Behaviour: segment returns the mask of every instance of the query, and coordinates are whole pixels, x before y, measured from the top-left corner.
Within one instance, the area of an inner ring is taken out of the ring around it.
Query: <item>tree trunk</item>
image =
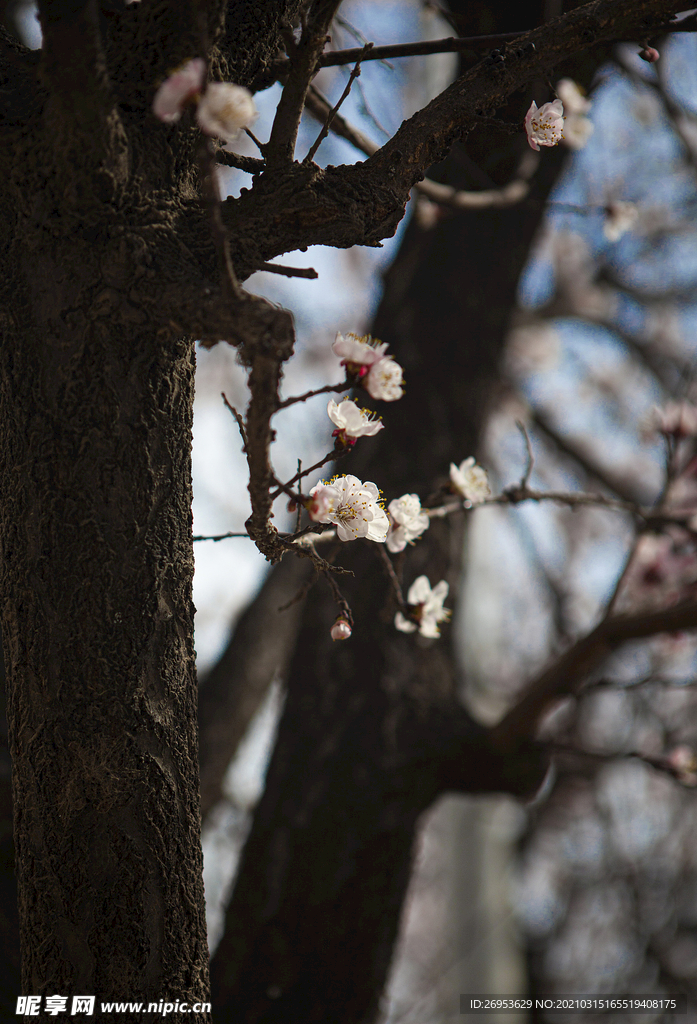
[[[5,646],[23,963],[22,990],[28,994],[96,995],[97,999],[204,1002],[208,997],[208,962],[201,867],[193,634],[190,452],[194,363],[192,340],[179,341],[145,330],[117,283],[123,268],[116,257],[96,259],[88,239],[49,238],[26,229],[16,240],[5,261],[0,382],[0,463],[2,567],[2,627]],[[210,1020],[207,1012],[188,1016],[191,1021]]]

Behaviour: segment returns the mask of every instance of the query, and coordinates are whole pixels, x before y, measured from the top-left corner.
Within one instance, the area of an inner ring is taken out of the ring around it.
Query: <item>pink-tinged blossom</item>
[[[559,98],[551,102],[544,103],[539,109],[533,100],[526,115],[524,124],[529,144],[533,150],[539,151],[541,146],[552,147],[557,145],[563,138],[564,119],[563,103]]]
[[[677,402],[669,401],[663,409],[656,409],[654,413],[659,431],[667,435],[671,435],[678,439],[690,436],[697,436],[697,407],[687,402]]]
[[[629,230],[633,227],[638,217],[638,210],[634,203],[622,201],[616,201],[608,204],[605,210],[606,215],[603,227],[603,233],[609,241],[616,242]]]
[[[332,436],[337,438],[337,443],[348,446],[354,444],[356,439],[362,436],[373,436],[383,429],[384,425],[379,419],[372,417],[369,411],[361,408],[354,402],[350,400],[345,400],[337,404],[333,399],[328,402],[327,411],[329,417],[336,426]]]
[[[241,129],[252,123],[257,114],[252,95],[246,88],[229,83],[210,83],[200,101],[197,109],[196,118],[200,128],[206,134],[230,142],[237,138]]]
[[[417,628],[420,634],[429,638],[434,639],[440,636],[439,623],[446,621],[450,618],[451,612],[443,607],[443,602],[447,596],[449,587],[447,581],[440,581],[432,590],[428,578],[424,575],[417,578],[411,586],[407,597],[412,619],[407,619],[401,612],[397,612],[395,619],[395,627],[402,632],[414,632]]]
[[[314,521],[336,524],[338,538],[342,541],[349,541],[364,537],[379,543],[385,542],[389,526],[388,518],[380,503],[380,492],[374,483],[370,482],[363,483],[353,475],[336,476],[328,483],[322,481],[310,491],[310,502],[308,509],[310,516]]]
[[[653,47],[646,46],[639,52],[638,56],[643,60],[650,63],[654,63],[658,61],[660,57],[659,51]]]
[[[402,368],[392,357],[386,356],[374,362],[361,382],[373,399],[391,402],[400,399],[403,394],[403,373]]]
[[[386,543],[388,550],[394,553],[404,550],[407,544],[411,543],[420,536],[430,526],[430,519],[421,509],[420,499],[414,494],[406,494],[399,498],[392,500],[388,506],[388,514],[390,523]]]
[[[477,504],[482,502],[491,495],[487,473],[482,467],[476,464],[474,457],[469,457],[462,462],[459,467],[452,462],[450,466],[450,477],[452,488],[458,493],[473,504]]]
[[[161,84],[156,93],[153,102],[153,113],[161,120],[167,123],[172,123],[179,120],[186,105],[198,99],[205,81],[206,63],[202,58],[195,58],[188,61],[180,67]]]
[[[350,638],[352,631],[350,624],[342,615],[335,620],[330,632],[332,641],[343,640]]]
[[[335,341],[332,346],[332,350],[341,360],[342,364],[348,367],[351,372],[359,372],[363,367],[363,373],[367,372],[367,368],[383,357],[388,347],[387,343],[382,343],[368,335],[364,336],[359,336],[354,333],[350,332],[344,337],[341,333],[337,333]]]

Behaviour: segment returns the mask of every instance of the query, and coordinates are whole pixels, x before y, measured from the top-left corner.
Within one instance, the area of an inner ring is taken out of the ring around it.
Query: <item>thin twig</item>
[[[360,75],[361,69],[360,67],[362,59],[370,52],[373,47],[373,43],[367,43],[360,52],[361,54],[357,60],[355,65],[351,72],[347,83],[339,99],[332,109],[330,110],[318,135],[307,154],[304,160],[305,163],[311,163],[321,143],[328,134],[334,119],[338,111],[350,92],[354,81]]]
[[[324,393],[337,392],[350,389],[353,385],[349,379],[338,384],[325,386],[321,388],[309,391],[301,395],[292,397],[280,402],[277,406],[275,411],[277,412],[294,404],[305,401],[311,398]]]
[[[273,501],[283,493],[289,493],[287,489],[313,472],[321,468],[327,463],[342,457],[350,452],[350,448],[334,449],[312,466],[302,471],[299,470],[293,478],[283,484],[279,484],[279,489],[270,495]]]
[[[230,538],[245,538],[250,539],[248,533],[244,532],[229,532],[219,535],[199,535],[192,538],[194,542],[205,541],[212,541],[216,542]]]
[[[264,262],[259,266],[258,270],[272,273],[290,278],[317,279],[319,275],[314,268],[295,268],[268,262]]]
[[[244,420],[240,413],[231,405],[226,396],[225,393],[221,393],[225,405],[235,418],[240,432],[243,443],[243,449],[246,453],[248,444]]]
[[[383,546],[379,544],[378,552],[386,572],[396,596],[399,607],[402,612],[408,614],[409,610],[404,597],[400,581],[395,572],[392,562]]]
[[[522,421],[516,420],[516,425],[523,436],[526,447],[526,467],[523,475],[521,479],[520,487],[526,489],[528,485],[534,464],[534,458],[532,450],[531,443],[526,427]]]
[[[256,146],[261,153],[263,157],[267,144],[262,143],[247,126],[242,128],[245,133]]]
[[[265,162],[261,159],[235,153],[221,149],[216,152],[216,163],[220,166],[234,167],[252,175],[256,175],[262,173],[265,168]]]

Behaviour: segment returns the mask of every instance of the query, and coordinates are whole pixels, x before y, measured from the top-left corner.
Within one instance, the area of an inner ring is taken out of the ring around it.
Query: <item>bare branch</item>
[[[342,93],[334,107],[330,110],[318,135],[315,141],[310,148],[305,158],[305,162],[311,163],[322,141],[326,137],[337,114],[339,109],[350,93],[354,81],[360,74],[360,68],[362,56],[359,56],[354,67],[351,72],[347,83]],[[363,48],[361,55],[368,55],[374,44],[368,42]]]
[[[578,641],[526,688],[524,696],[492,731],[492,740],[499,749],[513,748],[520,740],[532,738],[536,731],[540,718],[554,701],[573,692],[616,648],[626,641],[651,637],[659,633],[697,628],[697,600],[688,600],[672,607],[655,611],[607,618],[590,633]]]
[[[280,253],[312,244],[328,244],[344,248],[354,244],[375,245],[395,231],[413,186],[422,179],[427,168],[443,159],[454,141],[481,125],[490,123],[490,116],[511,94],[534,79],[547,76],[556,63],[584,48],[639,34],[644,37],[678,10],[674,0],[595,0],[522,36],[506,50],[503,61],[480,61],[439,96],[402,125],[393,138],[362,164],[321,169],[291,164],[287,115],[283,121],[283,156],[275,154],[275,174],[261,174],[253,189],[227,205],[226,214],[238,239],[238,257],[241,274]],[[271,204],[277,204],[279,189],[283,191],[286,215],[272,238],[260,239],[257,226]],[[305,100],[309,71],[304,67],[302,88],[296,88],[292,104],[288,98],[295,125],[298,101]]]
[[[306,94],[317,63],[325,44],[327,30],[342,0],[319,0],[303,28],[302,37],[291,56],[291,66],[275,116],[269,142],[264,150],[269,168],[283,167],[293,161],[296,141]]]
[[[318,272],[313,268],[296,268],[267,262],[263,262],[259,268],[259,271],[264,271],[291,278],[318,279]]]

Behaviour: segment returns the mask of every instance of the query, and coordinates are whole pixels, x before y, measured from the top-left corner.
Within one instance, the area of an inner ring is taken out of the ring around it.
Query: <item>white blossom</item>
[[[229,83],[210,83],[200,101],[197,110],[196,116],[199,126],[204,133],[231,142],[237,137],[242,127],[251,124],[257,114],[252,95],[246,88]]]
[[[578,114],[584,115],[589,113],[593,103],[586,97],[577,84],[571,78],[563,78],[556,84],[556,91],[559,98],[562,102],[565,115]]]
[[[388,347],[387,343],[382,343],[368,335],[362,337],[350,332],[345,336],[338,332],[332,347],[333,352],[341,359],[343,365],[368,367],[383,357]]]
[[[388,512],[390,523],[386,543],[388,550],[394,553],[404,550],[407,544],[412,542],[422,534],[430,525],[430,520],[427,514],[422,512],[420,500],[416,494],[406,494],[399,498],[392,500],[388,506]]]
[[[475,504],[482,502],[491,495],[487,474],[483,468],[476,464],[474,457],[469,457],[462,462],[459,467],[452,462],[450,466],[450,478],[453,488],[466,499]]]
[[[379,419],[373,417],[368,410],[360,408],[354,401],[345,400],[337,404],[333,399],[328,402],[327,411],[328,415],[337,428],[332,436],[339,437],[345,443],[353,444],[358,437],[365,436],[373,436],[385,427]]]
[[[392,357],[386,356],[375,361],[370,367],[362,382],[367,391],[373,398],[389,402],[398,400],[403,394],[403,373],[402,368]]]
[[[612,242],[619,240],[626,232],[632,228],[638,216],[638,211],[636,205],[630,202],[616,201],[609,204],[606,208],[606,217],[604,222],[603,231],[606,238]]]
[[[172,123],[179,120],[187,103],[197,99],[203,87],[205,78],[206,64],[202,58],[193,58],[180,67],[161,84],[156,93],[153,102],[153,113],[161,120],[167,123]]]
[[[329,483],[321,481],[310,492],[311,501],[308,508],[311,519],[324,523],[334,523],[337,527],[337,535],[341,541],[348,541],[364,537],[370,540],[381,543],[385,542],[389,526],[388,518],[380,503],[378,487],[372,482],[362,483],[357,477],[348,475],[334,477]]]
[[[583,149],[587,143],[594,130],[593,122],[587,117],[582,115],[572,114],[567,116],[565,120],[563,142],[571,149],[575,151]]]
[[[540,146],[552,147],[557,145],[563,137],[564,119],[563,103],[560,98],[550,102],[544,103],[539,109],[533,100],[526,115],[524,123],[529,143],[532,149],[539,151]]]
[[[395,627],[402,632],[413,632],[418,628],[421,635],[432,639],[440,636],[439,623],[449,620],[451,612],[443,607],[443,603],[448,593],[449,586],[447,582],[442,579],[432,590],[428,578],[424,575],[417,578],[411,586],[407,596],[408,605],[413,609],[411,613],[416,622],[407,619],[401,612],[397,612],[395,619]]]
[[[339,616],[335,621],[330,631],[332,641],[348,639],[352,633],[351,627],[348,621],[343,616]]]

